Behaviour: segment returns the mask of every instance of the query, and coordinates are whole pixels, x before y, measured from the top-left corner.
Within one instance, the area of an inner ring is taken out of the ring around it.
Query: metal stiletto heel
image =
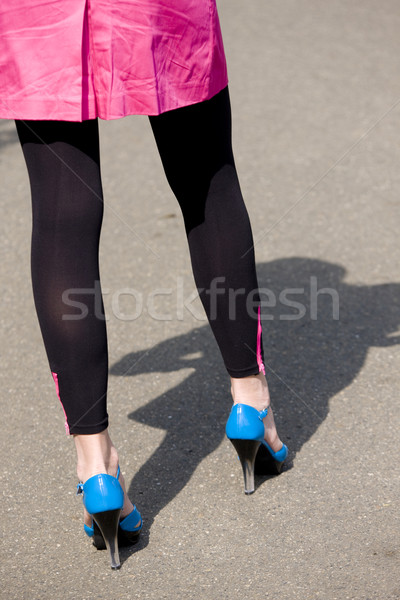
[[[107,474],[99,474],[88,479],[84,484],[78,483],[78,494],[82,494],[83,503],[86,509],[92,516],[95,522],[99,528],[110,554],[111,569],[118,569],[120,566],[118,546],[118,527],[120,514],[124,501],[124,493],[118,479]]]
[[[271,465],[273,466],[275,475],[281,472],[283,463],[286,458],[288,453],[288,449],[284,444],[278,452],[274,452],[264,440],[264,428],[263,419],[268,415],[268,407],[261,412],[250,406],[242,404],[235,404],[232,409],[226,425],[226,434],[234,446],[238,454],[243,469],[245,492],[247,494],[251,494],[255,491],[254,480],[254,475],[255,471],[259,474],[267,474],[271,472]]]
[[[118,540],[118,526],[121,509],[116,509],[115,510],[111,510],[93,514],[93,518],[98,526],[105,542],[107,548],[110,554],[111,569],[119,569],[120,567]]]
[[[245,494],[249,494],[253,493],[255,489],[254,478],[254,469],[256,456],[260,445],[259,441],[243,439],[230,439],[237,452],[243,470],[244,480]]]
[[[139,541],[140,535],[143,525],[143,518],[135,505],[129,514],[119,521],[118,528],[118,544],[119,548],[134,545]],[[84,524],[84,530],[86,534],[92,541],[94,546],[99,550],[103,550],[107,547],[101,530],[94,518],[91,526]],[[119,465],[118,468],[116,479],[119,480],[120,470]],[[78,494],[82,486],[82,484],[78,484]]]

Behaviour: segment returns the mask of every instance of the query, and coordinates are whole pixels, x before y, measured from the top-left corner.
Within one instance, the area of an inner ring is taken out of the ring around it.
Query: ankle
[[[254,407],[256,410],[261,411],[270,406],[270,399],[267,381],[264,374],[260,373],[253,376],[240,379],[231,378],[231,388],[234,404],[240,403]],[[278,451],[282,448],[282,443],[279,438],[276,428],[272,409],[268,411],[267,416],[263,419],[265,430],[265,439],[274,452]]]
[[[89,478],[100,473],[107,473],[114,476],[116,475],[118,466],[118,453],[111,440],[107,430],[98,434],[84,435],[74,435],[74,439],[77,453],[77,474],[80,481],[84,482]]]
[[[260,411],[268,407],[270,403],[270,399],[267,381],[263,373],[259,373],[259,374],[243,378],[231,378],[231,392],[234,404],[242,403],[251,406]]]

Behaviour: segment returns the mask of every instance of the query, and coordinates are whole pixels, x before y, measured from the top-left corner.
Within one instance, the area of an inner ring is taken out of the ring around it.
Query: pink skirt
[[[228,84],[224,51],[215,0],[14,0],[1,2],[0,9],[0,118],[79,121],[96,118],[113,119],[132,114],[154,115],[211,98]]]

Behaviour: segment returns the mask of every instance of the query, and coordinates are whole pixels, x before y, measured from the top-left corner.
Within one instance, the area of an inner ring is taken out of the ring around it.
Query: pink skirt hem
[[[0,8],[0,118],[35,120],[51,120],[82,121],[98,117],[105,120],[116,119],[129,115],[155,115],[209,99],[228,85],[228,80],[224,50],[215,0],[125,0],[30,0],[15,0]]]

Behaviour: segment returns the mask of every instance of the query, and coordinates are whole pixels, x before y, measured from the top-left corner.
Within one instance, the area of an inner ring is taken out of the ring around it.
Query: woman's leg
[[[106,400],[108,371],[107,337],[101,296],[98,257],[99,242],[103,213],[103,202],[100,169],[98,130],[97,120],[80,123],[45,121],[16,121],[17,129],[27,166],[31,185],[33,222],[31,264],[34,300],[49,362],[59,397],[64,409],[67,432],[74,435],[78,459],[78,477],[83,481],[96,474],[104,472],[116,475],[118,464],[118,454],[109,437]],[[123,514],[128,514],[133,507],[126,497]],[[87,525],[91,521],[86,514]]]
[[[17,121],[17,129],[28,169],[31,187],[33,227],[32,232],[31,263],[32,281],[35,304],[49,362],[66,418],[66,429],[71,434],[99,433],[108,427],[106,403],[108,365],[106,327],[103,317],[99,282],[98,247],[103,214],[103,204],[100,171],[97,121],[82,122]]]
[[[234,401],[249,404],[260,410],[269,405],[269,394],[264,372],[259,314],[259,299],[251,227],[240,189],[231,146],[231,114],[227,87],[209,101],[168,112],[156,117],[149,117],[168,181],[182,209],[196,284],[231,380]],[[265,419],[267,441],[275,451],[282,447],[275,428],[272,411],[268,411],[268,415]]]

